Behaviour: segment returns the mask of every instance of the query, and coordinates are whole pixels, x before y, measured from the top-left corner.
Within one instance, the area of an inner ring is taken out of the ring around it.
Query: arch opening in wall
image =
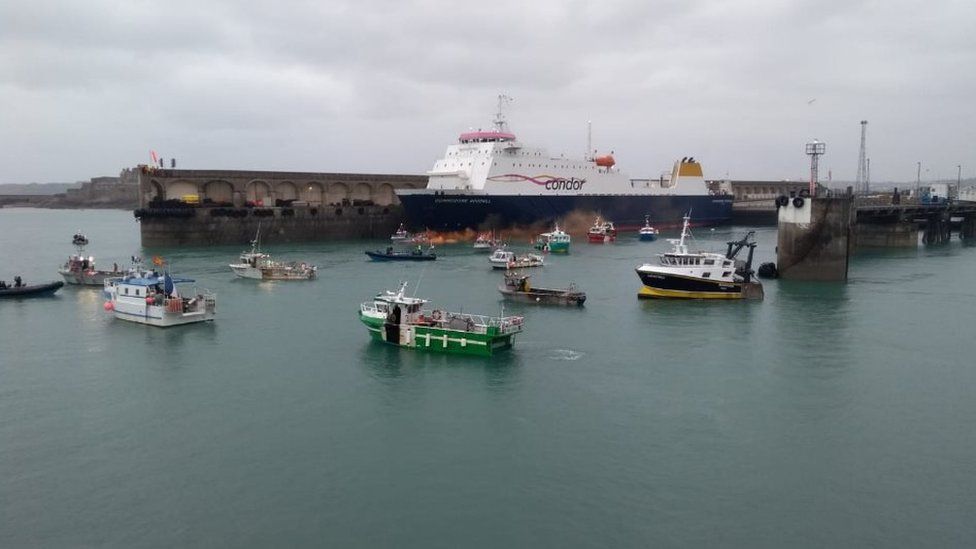
[[[216,180],[205,183],[204,190],[205,200],[214,203],[232,203],[233,199],[233,187],[228,181]]]
[[[165,196],[166,200],[181,200],[186,196],[198,196],[200,191],[196,184],[188,181],[176,181],[166,185]]]
[[[368,201],[372,200],[372,189],[368,184],[364,183],[357,183],[353,189],[352,194],[352,199],[355,201]]]
[[[349,188],[344,182],[336,182],[329,184],[326,193],[326,202],[331,205],[342,205],[345,201],[349,199]]]
[[[257,205],[271,206],[271,188],[266,181],[256,180],[248,183],[245,194],[247,202]]]
[[[395,194],[393,186],[388,183],[383,183],[378,187],[374,201],[377,204],[383,206],[388,206],[396,202]]]
[[[311,206],[319,206],[323,204],[324,192],[322,185],[317,182],[310,182],[305,184],[303,189],[304,199]]]
[[[163,186],[156,180],[151,180],[149,186],[149,202],[165,199],[165,192]]]
[[[275,188],[277,199],[286,201],[298,199],[298,191],[296,186],[292,182],[286,181],[276,183]]]

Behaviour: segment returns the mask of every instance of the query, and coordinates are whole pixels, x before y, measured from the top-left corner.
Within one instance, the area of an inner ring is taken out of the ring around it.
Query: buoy
[[[103,306],[104,311],[111,311],[114,309],[113,305],[111,301],[106,301]]]

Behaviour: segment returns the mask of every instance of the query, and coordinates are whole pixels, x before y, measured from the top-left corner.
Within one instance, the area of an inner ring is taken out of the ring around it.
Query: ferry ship
[[[656,179],[632,179],[618,169],[612,154],[578,159],[551,156],[546,149],[522,144],[509,129],[502,110],[506,97],[499,95],[499,108],[491,131],[471,131],[460,134],[458,143],[448,146],[444,157],[435,162],[425,189],[404,189],[396,191],[410,226],[445,231],[469,229],[494,229],[553,222],[572,212],[594,213],[614,220],[620,230],[638,230],[647,218],[658,227],[680,226],[684,212],[693,211],[697,225],[713,225],[730,221],[732,207],[732,196],[711,193],[706,185],[700,163],[689,156],[675,162],[670,177],[662,176]]]

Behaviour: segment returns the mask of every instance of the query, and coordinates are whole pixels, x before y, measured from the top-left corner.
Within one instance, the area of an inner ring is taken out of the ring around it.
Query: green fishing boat
[[[374,339],[403,347],[436,352],[481,356],[491,356],[497,352],[512,347],[515,335],[522,331],[523,316],[494,317],[437,310],[425,310],[424,306],[428,301],[420,298],[404,296],[407,283],[403,282],[397,292],[387,291],[376,296],[373,300],[362,303],[360,309],[360,319],[366,326]]]
[[[561,230],[557,223],[553,231],[540,234],[537,238],[535,244],[535,248],[545,252],[554,253],[568,253],[571,240],[570,235]]]

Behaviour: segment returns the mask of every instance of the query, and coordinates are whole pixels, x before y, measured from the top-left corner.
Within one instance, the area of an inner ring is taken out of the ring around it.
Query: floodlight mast
[[[813,142],[806,144],[806,153],[811,159],[811,169],[809,189],[809,193],[811,197],[815,196],[818,183],[818,158],[824,154],[825,154],[825,143],[819,141],[815,139]]]

